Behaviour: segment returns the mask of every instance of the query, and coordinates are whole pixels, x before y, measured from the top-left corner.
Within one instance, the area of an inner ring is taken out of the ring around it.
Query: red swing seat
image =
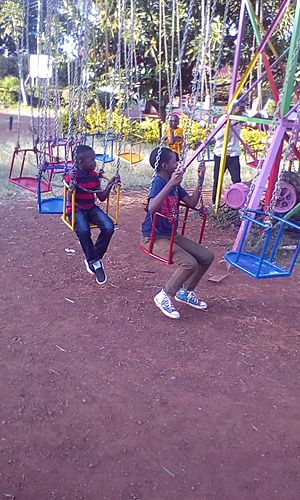
[[[152,226],[149,244],[149,248],[147,248],[141,243],[140,249],[146,254],[168,265],[172,265],[172,257],[173,247],[176,230],[176,217],[172,217],[172,221],[166,216],[158,212],[155,212],[153,218]],[[169,249],[168,258],[163,257],[153,252],[154,245],[155,241],[155,234],[157,219],[158,217],[162,217],[172,222],[172,227],[170,239],[170,245]],[[188,221],[189,209],[195,212],[201,217],[202,221],[199,232],[198,243],[201,244],[203,240],[205,228],[207,217],[207,211],[201,207],[202,208],[194,208],[190,207],[183,203],[178,206],[185,208],[181,229],[181,235],[184,235]]]
[[[34,193],[37,193],[38,187],[38,176],[24,175],[24,170],[31,153],[34,156],[35,166],[37,169],[38,161],[38,157],[39,151],[35,148],[22,148],[16,147],[14,151],[11,163],[8,180],[10,182],[17,185],[22,188]],[[51,178],[48,180],[42,180],[40,188],[42,192],[49,192],[51,189]],[[17,159],[19,154],[22,154],[19,170],[17,164]]]

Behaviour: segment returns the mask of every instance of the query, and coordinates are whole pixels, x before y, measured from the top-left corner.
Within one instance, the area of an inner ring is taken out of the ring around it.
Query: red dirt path
[[[131,193],[123,194],[121,221],[105,260],[108,283],[101,289],[85,271],[82,254],[75,236],[65,228],[58,218],[37,215],[33,196],[26,193],[0,205],[1,255],[1,307],[0,366],[1,410],[0,499],[33,500],[41,499],[76,500],[212,500],[298,500],[300,496],[300,460],[299,309],[299,265],[292,278],[260,282],[234,271],[218,285],[204,280],[201,294],[209,303],[208,312],[196,311],[181,306],[182,319],[176,322],[165,318],[153,305],[153,296],[171,269],[148,258],[139,251],[139,225],[143,217],[142,194]],[[208,227],[205,240],[217,255],[212,272],[219,274],[224,271],[224,263],[219,263],[231,231],[222,232]],[[76,255],[67,254],[64,248],[75,248]]]

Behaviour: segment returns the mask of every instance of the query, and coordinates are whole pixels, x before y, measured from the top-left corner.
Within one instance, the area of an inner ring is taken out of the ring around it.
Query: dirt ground
[[[298,500],[300,495],[300,418],[299,352],[300,344],[298,296],[300,278],[299,265],[291,279],[256,281],[234,270],[219,284],[204,280],[199,294],[210,304],[207,312],[181,307],[182,320],[173,321],[163,316],[154,305],[153,297],[170,273],[170,269],[139,252],[139,226],[143,217],[142,194],[133,192],[123,193],[120,225],[116,232],[105,260],[108,282],[101,288],[85,270],[82,253],[75,235],[64,226],[58,217],[37,215],[34,196],[23,192],[0,204],[1,255],[1,318],[0,355],[1,413],[0,498],[22,500],[52,499],[65,500],[212,500]],[[231,230],[221,231],[208,226],[204,242],[217,253],[211,274],[222,274],[226,269],[222,257],[227,244],[233,237]]]

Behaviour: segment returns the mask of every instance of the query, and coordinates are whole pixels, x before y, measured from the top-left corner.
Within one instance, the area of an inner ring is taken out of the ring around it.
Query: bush
[[[14,76],[10,75],[9,75],[4,77],[4,78],[0,80],[0,105],[6,107],[11,106],[17,103],[18,99],[18,93],[19,85],[18,78]]]
[[[144,139],[145,142],[152,144],[156,144],[159,142],[160,136],[160,132],[159,121],[154,119],[148,118],[146,118],[144,122],[143,120],[140,126]]]
[[[180,125],[185,133],[191,136],[186,138],[189,143],[191,148],[194,149],[201,143],[205,141],[211,129],[210,130],[209,126],[205,127],[201,126],[199,122],[189,119],[188,116],[183,114],[180,118]],[[189,133],[190,130],[190,135]]]
[[[258,155],[259,158],[264,149],[267,138],[267,133],[260,130],[251,128],[252,127],[243,127],[241,131],[241,137],[243,141],[247,144],[253,153]],[[241,144],[242,150],[246,151],[245,150]]]

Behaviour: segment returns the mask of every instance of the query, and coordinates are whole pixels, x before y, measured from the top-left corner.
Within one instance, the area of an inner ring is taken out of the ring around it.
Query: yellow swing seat
[[[67,227],[73,231],[75,230],[75,189],[71,193],[69,184],[64,180],[63,211],[62,216],[62,220]],[[117,184],[116,191],[116,204],[114,217],[111,217],[115,225],[117,225],[119,220],[120,204],[120,198],[121,186]],[[109,215],[110,197],[106,198],[106,209],[105,211],[107,215]],[[67,210],[67,202],[71,197],[71,216],[68,215]],[[96,225],[91,223],[89,228],[93,229],[99,227]]]
[[[143,138],[140,136],[136,136],[131,138],[131,140],[126,140],[125,138],[123,150],[119,154],[117,150],[118,156],[118,157],[127,162],[130,164],[135,164],[141,162],[143,159],[141,152],[141,147],[143,143]],[[118,148],[118,145],[115,146]]]

